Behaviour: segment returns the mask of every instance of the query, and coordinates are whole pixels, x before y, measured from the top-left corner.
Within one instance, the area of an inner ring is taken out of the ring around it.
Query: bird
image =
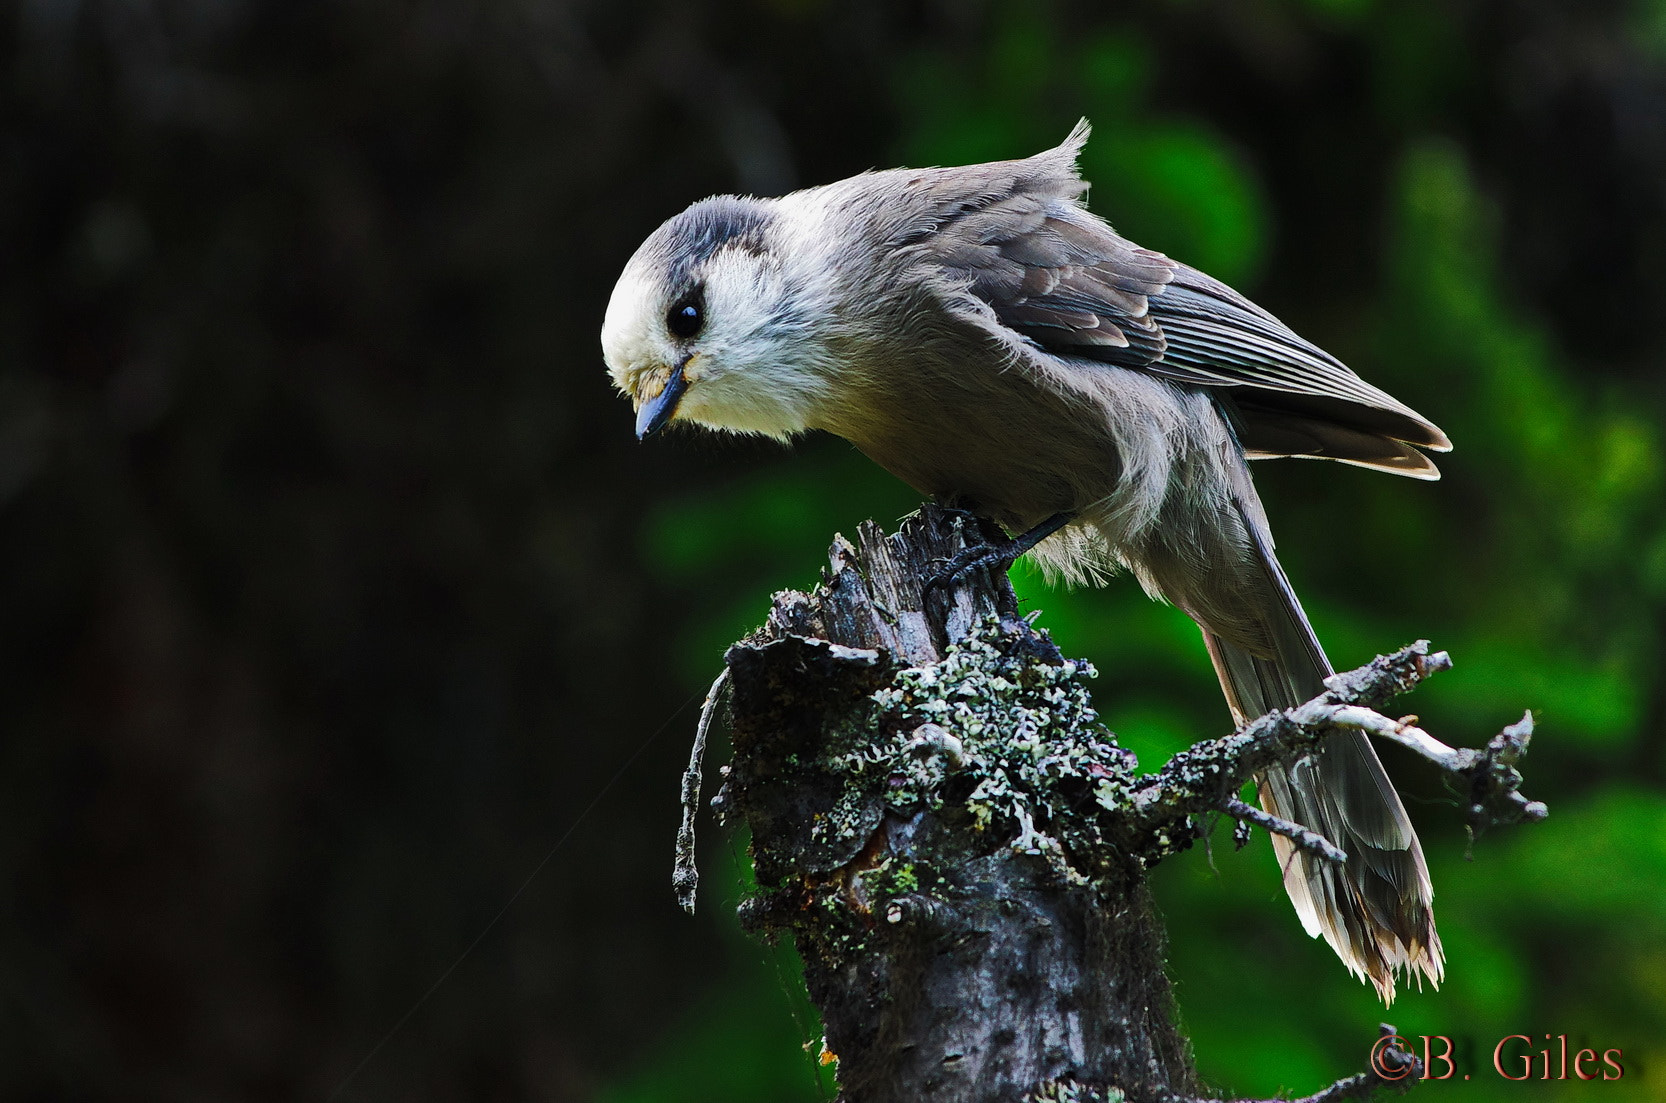
[[[1198,624],[1236,724],[1312,699],[1334,671],[1280,563],[1247,460],[1280,457],[1321,458],[1430,481],[1439,475],[1428,454],[1452,448],[1443,431],[1217,279],[1122,237],[1086,207],[1078,159],[1091,131],[1084,118],[1060,145],[1026,158],[955,167],[879,170],[772,198],[717,196],[694,203],[652,232],[625,265],[607,306],[600,337],[612,383],[634,402],[639,439],[675,422],[786,441],[813,429],[838,435],[923,495],[970,507],[1012,535],[971,565],[1006,564],[1026,551],[1050,578],[1093,584],[1126,570],[1155,598],[1175,604]],[[1397,977],[1439,985],[1446,961],[1432,911],[1433,889],[1419,840],[1396,791],[1366,735],[1340,733],[1304,757],[1257,775],[1258,796],[1267,813],[1318,832],[1347,853],[1339,864],[1272,834],[1285,888],[1308,935],[1325,939],[1350,971],[1391,1004]]]

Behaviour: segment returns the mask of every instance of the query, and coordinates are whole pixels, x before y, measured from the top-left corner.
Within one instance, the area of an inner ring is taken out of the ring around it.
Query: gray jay
[[[640,438],[674,420],[784,440],[809,429],[836,433],[923,494],[970,504],[1016,536],[996,558],[1004,563],[1027,549],[1049,575],[1081,583],[1127,569],[1153,597],[1170,601],[1197,621],[1237,723],[1311,699],[1333,671],[1280,565],[1246,459],[1293,456],[1324,458],[1428,480],[1439,476],[1423,450],[1449,450],[1442,431],[1216,279],[1122,238],[1084,206],[1075,160],[1089,133],[1084,120],[1060,146],[1025,159],[951,168],[882,170],[771,199],[724,196],[698,202],[653,232],[626,265],[606,312],[601,341],[613,382],[634,401]],[[1391,1002],[1397,973],[1438,984],[1444,970],[1425,859],[1404,808],[1368,739],[1335,735],[1317,752],[1258,778],[1261,803],[1272,814],[1316,830],[1348,853],[1345,865],[1324,861],[1273,835],[1287,890],[1308,934],[1325,938],[1349,968]]]

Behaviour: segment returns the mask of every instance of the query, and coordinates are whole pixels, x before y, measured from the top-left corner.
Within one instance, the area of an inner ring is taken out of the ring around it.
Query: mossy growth
[[[1088,662],[1060,658],[1044,634],[990,617],[933,665],[900,669],[826,750],[819,767],[842,780],[840,801],[810,831],[822,839],[871,831],[876,802],[892,823],[930,813],[977,839],[974,849],[987,853],[1001,846],[1041,857],[1069,882],[1082,885],[1121,867],[1120,850],[1106,832],[1131,792],[1137,762],[1098,721],[1087,686],[1096,673]],[[914,862],[903,864],[870,851],[868,862],[858,862],[859,896],[868,900],[931,890],[931,878]]]
[[[1066,1079],[1046,1082],[1025,1103],[1124,1103],[1126,1096],[1120,1088],[1113,1086],[1092,1087]]]

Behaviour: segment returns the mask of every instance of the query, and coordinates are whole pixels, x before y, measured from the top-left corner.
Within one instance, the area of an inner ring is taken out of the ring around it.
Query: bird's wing
[[[1451,443],[1434,424],[1374,386],[1221,282],[1154,251],[1135,246],[1055,187],[979,196],[977,202],[964,203],[919,240],[919,247],[952,281],[989,306],[998,322],[1055,356],[1119,365],[1200,386],[1229,388],[1243,445],[1252,456],[1293,455],[1323,456],[1414,475],[1435,476],[1434,467],[1417,448],[1446,451]]]

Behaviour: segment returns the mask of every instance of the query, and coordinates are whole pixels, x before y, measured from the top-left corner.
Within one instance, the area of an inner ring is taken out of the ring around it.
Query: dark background
[[[1666,1099],[1665,464],[1661,451],[1666,309],[1666,6],[1510,0],[1154,0],[1146,4],[699,0],[29,0],[0,8],[0,1098],[10,1099],[798,1101],[822,1096],[802,1043],[818,1041],[789,956],[745,941],[732,926],[742,842],[705,828],[703,913],[685,918],[668,890],[677,783],[700,691],[778,586],[810,584],[833,530],[912,509],[913,497],[837,440],[810,440],[795,451],[683,432],[639,446],[601,365],[596,333],[614,277],[644,234],[712,191],[778,192],[875,167],[1021,156],[1057,142],[1083,114],[1097,125],[1084,161],[1093,206],[1131,237],[1224,277],[1443,426],[1458,444],[1432,486],[1321,463],[1259,466],[1283,557],[1340,666],[1427,635],[1458,664],[1406,703],[1437,736],[1473,745],[1532,707],[1542,723],[1527,773],[1551,820],[1467,844],[1458,810],[1428,769],[1396,758],[1432,863],[1451,977],[1388,1013],[1404,1032],[1454,1035],[1470,1084],[1425,1087],[1466,1099]],[[1293,918],[1263,841],[1236,856],[1222,837],[1161,871],[1180,1002],[1205,1073],[1226,1092],[1302,1094],[1361,1066],[1381,1008]],[[1148,762],[1228,723],[1194,629],[1122,579],[1103,591],[1055,594],[1020,567],[1020,589],[1067,650],[1096,661],[1104,718]],[[1624,1051],[1627,1084],[1503,1083],[1490,1068],[1493,1043],[1514,1033]]]

